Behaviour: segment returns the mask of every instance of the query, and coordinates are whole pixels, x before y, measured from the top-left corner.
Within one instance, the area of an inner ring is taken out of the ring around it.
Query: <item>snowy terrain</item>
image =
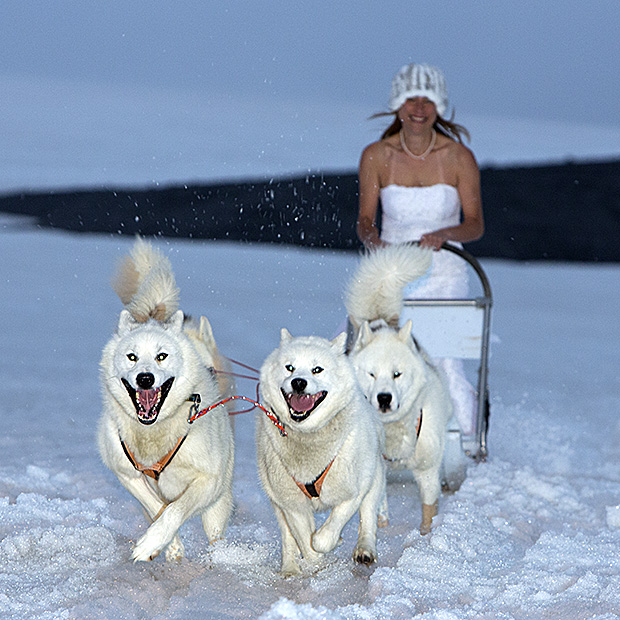
[[[274,515],[257,481],[253,435],[254,412],[236,418],[235,512],[225,540],[209,547],[196,518],[182,528],[188,558],[179,565],[131,563],[129,551],[147,524],[140,508],[99,460],[94,440],[100,405],[98,366],[101,349],[115,328],[120,306],[108,283],[117,260],[129,250],[131,238],[35,230],[26,218],[0,216],[0,295],[3,313],[0,397],[0,617],[10,619],[314,619],[423,618],[427,620],[494,619],[620,619],[620,390],[619,265],[531,264],[484,260],[495,296],[490,383],[492,402],[488,463],[470,466],[466,482],[456,494],[443,496],[432,536],[418,535],[420,505],[414,483],[404,474],[390,476],[391,526],[379,532],[379,562],[369,570],[350,561],[357,525],[352,521],[330,563],[317,574],[284,581],[278,574],[280,541]],[[290,175],[354,169],[363,146],[378,137],[383,121],[366,121],[375,109],[361,99],[358,106],[309,99],[241,98],[233,91],[196,92],[96,84],[57,78],[0,77],[0,193],[117,186],[136,187]],[[176,271],[184,311],[209,316],[222,352],[256,368],[277,344],[281,326],[298,335],[333,336],[343,317],[342,291],[357,258],[352,254],[273,247],[160,240]],[[472,147],[482,165],[617,158],[620,127],[456,115],[473,135]],[[240,394],[255,395],[253,381],[239,381]]]
[[[280,538],[273,513],[257,481],[253,437],[254,412],[236,417],[235,512],[225,540],[209,547],[196,518],[181,529],[188,556],[181,564],[168,565],[160,558],[144,565],[130,562],[130,548],[146,526],[138,505],[99,460],[94,440],[100,405],[98,364],[101,348],[114,330],[120,306],[107,281],[116,263],[133,241],[126,237],[77,235],[29,229],[23,217],[0,219],[1,297],[3,308],[0,415],[2,422],[0,473],[0,618],[21,619],[99,618],[130,619],[278,618],[318,619],[417,618],[447,620],[467,618],[601,620],[620,618],[620,361],[617,315],[620,265],[521,264],[488,259],[483,263],[494,289],[493,343],[490,380],[492,403],[489,462],[470,466],[467,481],[456,494],[442,496],[433,534],[422,538],[417,531],[420,509],[416,488],[407,475],[390,475],[391,526],[379,532],[379,562],[370,569],[354,566],[350,558],[357,526],[352,520],[329,564],[317,574],[285,580],[278,575]],[[161,240],[176,271],[184,310],[209,316],[222,351],[256,368],[277,344],[282,325],[295,334],[333,335],[343,315],[342,288],[357,258],[352,254],[265,247]],[[252,397],[255,384],[239,381],[239,391]]]

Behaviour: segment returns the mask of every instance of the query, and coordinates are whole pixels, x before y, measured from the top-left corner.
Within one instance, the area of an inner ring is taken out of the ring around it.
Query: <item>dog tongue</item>
[[[137,396],[140,404],[144,409],[145,413],[149,413],[153,407],[157,404],[158,400],[158,395],[159,389],[152,389],[150,390],[141,390],[137,392]]]
[[[301,412],[305,412],[309,410],[314,406],[315,402],[315,395],[299,394],[293,394],[290,399],[290,406],[296,411]]]

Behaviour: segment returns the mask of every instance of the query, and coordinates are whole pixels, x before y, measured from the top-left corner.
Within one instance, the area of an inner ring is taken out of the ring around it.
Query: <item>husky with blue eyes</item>
[[[217,403],[233,389],[223,380],[219,383],[213,370],[223,364],[209,324],[205,316],[196,324],[178,309],[178,291],[168,258],[139,238],[130,255],[121,266],[112,285],[126,307],[121,312],[116,332],[104,349],[100,366],[103,397],[103,412],[98,429],[98,443],[102,459],[123,485],[142,505],[152,523],[134,546],[132,557],[135,561],[151,560],[164,551],[167,561],[180,560],[185,552],[177,533],[181,525],[189,518],[200,514],[206,535],[211,542],[222,537],[232,510],[232,480],[234,456],[233,432],[225,405],[218,406],[192,423],[188,420],[199,404],[206,407]]]
[[[298,574],[305,568],[313,572],[326,554],[340,544],[342,530],[355,513],[359,513],[358,540],[352,555],[355,562],[371,565],[377,558],[376,542],[377,524],[380,511],[385,509],[385,467],[383,457],[383,429],[378,415],[361,393],[351,362],[345,354],[346,333],[331,341],[314,336],[293,338],[287,330],[282,330],[280,345],[266,359],[261,369],[260,380],[262,403],[278,418],[282,432],[266,416],[258,416],[256,423],[258,468],[263,487],[271,501],[281,531],[282,547],[281,573],[286,576]],[[314,512],[331,511],[321,528],[316,530]]]

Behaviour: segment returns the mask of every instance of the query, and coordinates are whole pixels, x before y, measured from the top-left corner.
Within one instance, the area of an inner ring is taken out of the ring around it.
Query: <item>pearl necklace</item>
[[[409,150],[406,144],[402,130],[399,132],[400,142],[403,149],[406,154],[412,158],[416,160],[424,160],[428,156],[435,146],[437,133],[435,129],[432,129],[432,135],[430,143],[426,150],[420,155],[418,155]]]

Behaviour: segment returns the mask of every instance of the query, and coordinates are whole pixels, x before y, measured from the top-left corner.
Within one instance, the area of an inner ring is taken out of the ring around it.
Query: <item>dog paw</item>
[[[140,541],[134,548],[131,557],[134,562],[145,561],[152,561],[160,554],[161,550],[152,550],[144,545],[140,545]]]
[[[386,516],[379,514],[377,517],[377,527],[379,528],[383,528],[389,526],[389,518]]]
[[[321,528],[312,535],[311,544],[314,551],[322,554],[330,552],[343,542],[342,538],[338,536],[334,537],[330,531]]]
[[[134,548],[132,554],[132,558],[134,562],[141,561],[149,561],[155,559],[162,551],[166,546],[168,541],[161,538],[153,530],[153,525],[143,536],[139,539]]]
[[[165,556],[167,562],[180,562],[183,558],[185,554],[184,551],[184,546],[178,536],[175,537],[166,549]]]
[[[353,560],[358,563],[368,566],[372,564],[377,561],[376,551],[367,547],[361,546],[356,546],[353,553]]]
[[[296,562],[291,563],[287,562],[285,563],[283,562],[280,572],[280,575],[284,578],[288,578],[297,576],[301,574],[301,570],[299,566]]]
[[[424,536],[430,534],[432,527],[432,520],[437,514],[437,501],[433,504],[422,504],[422,521],[420,527],[420,534]]]

